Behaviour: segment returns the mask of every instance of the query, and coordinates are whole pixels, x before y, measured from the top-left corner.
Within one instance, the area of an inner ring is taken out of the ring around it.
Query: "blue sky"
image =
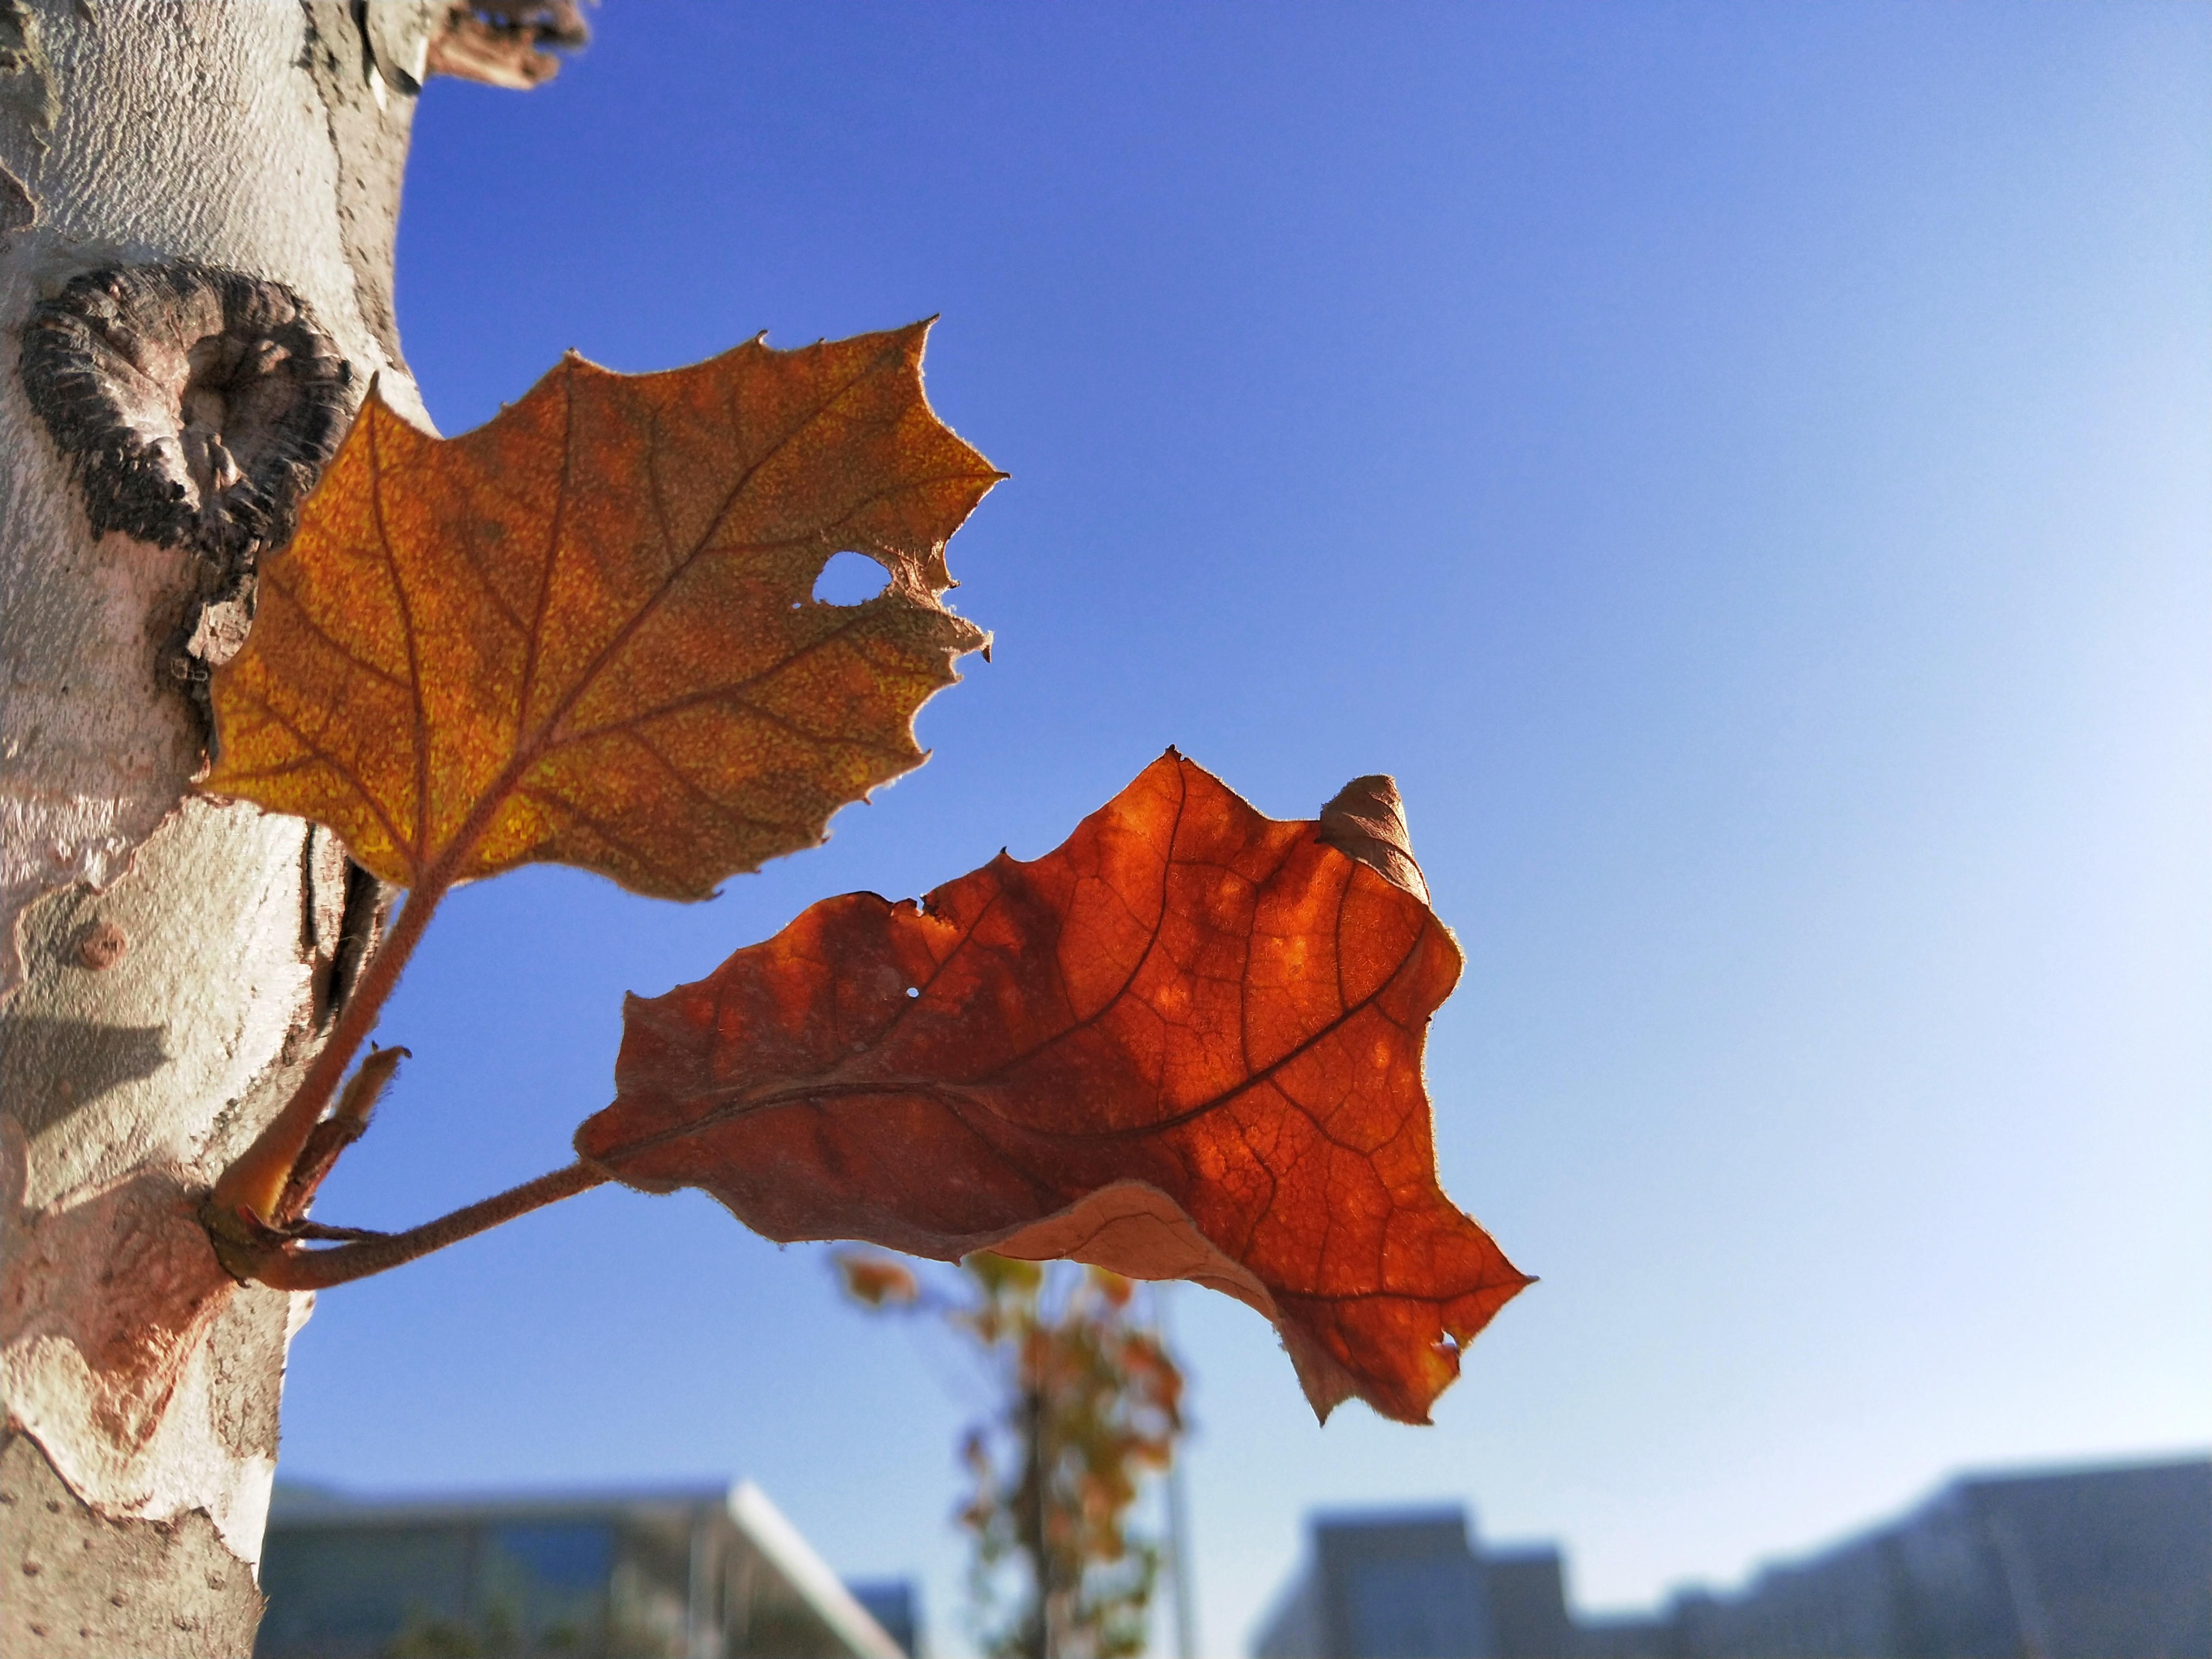
[[[404,1225],[565,1161],[574,1124],[607,1099],[623,991],[660,992],[840,890],[917,893],[1008,848],[1040,854],[1171,742],[1277,817],[1308,816],[1351,775],[1396,773],[1439,909],[1470,958],[1429,1048],[1444,1185],[1541,1281],[1498,1318],[1425,1431],[1348,1409],[1317,1429],[1268,1330],[1243,1308],[1193,1290],[1176,1300],[1200,1429],[1188,1463],[1206,1651],[1239,1652],[1316,1506],[1463,1499],[1487,1537],[1561,1539],[1583,1605],[1622,1606],[1829,1539],[1964,1467],[2159,1452],[2212,1439],[2212,11],[2200,5],[645,5],[610,0],[591,48],[527,97],[435,82],[421,108],[399,243],[398,303],[408,356],[444,431],[476,425],[571,348],[625,371],[689,362],[762,330],[786,346],[941,314],[927,367],[939,412],[1012,476],[951,545],[958,604],[998,644],[921,717],[929,765],[834,823],[834,840],[690,908],[651,903],[573,872],[524,872],[453,897],[385,1022],[418,1056],[318,1209],[330,1221]],[[840,1305],[818,1251],[766,1245],[702,1199],[598,1192],[381,1279],[328,1293],[294,1352],[284,1473],[372,1489],[754,1476],[842,1571],[921,1576],[940,1644],[960,1643],[954,1432],[975,1407],[951,1355]]]

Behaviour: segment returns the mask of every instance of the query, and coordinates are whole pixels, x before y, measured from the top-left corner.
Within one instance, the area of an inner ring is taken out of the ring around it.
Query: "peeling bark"
[[[70,1651],[114,1656],[165,1653],[228,1659],[251,1653],[264,1601],[251,1574],[233,1557],[204,1511],[194,1510],[167,1522],[140,1520],[82,1522],[73,1495],[33,1439],[9,1432],[0,1442],[0,1519],[6,1534],[0,1565],[10,1593],[0,1603],[0,1653],[29,1656]]]
[[[388,897],[323,830],[189,794],[207,759],[190,672],[236,646],[249,617],[252,560],[284,530],[282,483],[308,484],[328,450],[284,422],[322,398],[340,426],[373,376],[396,405],[422,419],[392,324],[391,252],[407,136],[431,36],[449,21],[444,0],[93,7],[64,0],[0,0],[0,1380],[7,1437],[0,1469],[0,1651],[9,1655],[245,1654],[260,1608],[253,1577],[273,1473],[283,1354],[312,1298],[235,1285],[219,1267],[193,1215],[201,1193],[281,1104],[349,991]],[[190,512],[134,517],[98,505],[88,463],[33,398],[40,353],[18,364],[26,331],[100,309],[101,292],[132,315],[144,383],[120,409],[141,459],[173,438],[153,473]],[[179,301],[149,325],[143,301]]]
[[[560,64],[553,52],[580,47],[587,38],[578,0],[454,0],[446,27],[433,38],[428,62],[429,73],[447,75],[515,90],[527,90],[552,77]]]

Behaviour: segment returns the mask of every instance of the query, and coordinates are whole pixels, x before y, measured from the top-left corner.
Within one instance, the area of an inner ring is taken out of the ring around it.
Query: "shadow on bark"
[[[34,1015],[6,1018],[0,1048],[0,1097],[29,1137],[34,1138],[118,1087],[153,1076],[167,1061],[162,1027],[120,1027]]]

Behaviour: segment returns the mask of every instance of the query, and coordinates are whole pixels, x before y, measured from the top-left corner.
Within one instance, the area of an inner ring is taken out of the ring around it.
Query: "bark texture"
[[[253,1577],[274,1469],[283,1358],[312,1298],[235,1285],[219,1268],[191,1212],[198,1194],[281,1103],[346,994],[384,898],[325,831],[188,796],[209,737],[194,686],[244,637],[256,561],[281,526],[254,516],[272,475],[252,464],[317,337],[336,356],[309,365],[321,386],[340,369],[347,411],[378,375],[389,401],[420,417],[392,321],[391,251],[409,128],[431,36],[449,21],[448,0],[96,6],[76,0],[0,0],[0,1141],[5,1282],[0,1284],[0,1650],[8,1655],[246,1654],[261,1604]],[[170,490],[178,512],[95,530],[86,484],[104,470],[140,492]],[[35,406],[18,363],[26,334],[43,314],[51,389]],[[89,441],[68,413],[105,386],[114,430]],[[111,320],[97,275],[113,272],[131,315]],[[139,313],[172,290],[181,310],[167,323]]]
[[[9,1595],[0,1605],[0,1650],[12,1656],[70,1651],[117,1656],[172,1653],[219,1658],[251,1652],[263,1603],[246,1568],[234,1555],[202,1510],[173,1522],[90,1520],[38,1446],[27,1436],[8,1435],[0,1451],[0,1511],[8,1522],[5,1553],[0,1562],[9,1580]],[[179,1603],[173,1587],[181,1583],[209,1593]]]

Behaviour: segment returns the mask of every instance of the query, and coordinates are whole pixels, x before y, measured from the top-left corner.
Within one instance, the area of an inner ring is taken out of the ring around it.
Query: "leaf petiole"
[[[410,893],[395,923],[372,954],[325,1043],[290,1098],[250,1146],[220,1176],[210,1199],[210,1230],[240,1243],[232,1218],[243,1212],[263,1228],[295,1218],[283,1214],[289,1199],[301,1211],[313,1194],[312,1188],[295,1195],[291,1189],[323,1115],[355,1054],[375,1026],[405,963],[418,944],[448,884],[426,884]],[[363,1072],[377,1062],[373,1054]],[[359,1115],[365,1122],[366,1104]]]
[[[609,1176],[580,1161],[400,1233],[356,1235],[348,1242],[311,1251],[299,1248],[302,1239],[353,1231],[305,1226],[285,1231],[263,1226],[244,1212],[220,1212],[218,1195],[212,1194],[202,1206],[201,1218],[222,1264],[234,1278],[282,1290],[319,1290],[371,1276],[409,1262],[501,1224],[606,1182]]]

